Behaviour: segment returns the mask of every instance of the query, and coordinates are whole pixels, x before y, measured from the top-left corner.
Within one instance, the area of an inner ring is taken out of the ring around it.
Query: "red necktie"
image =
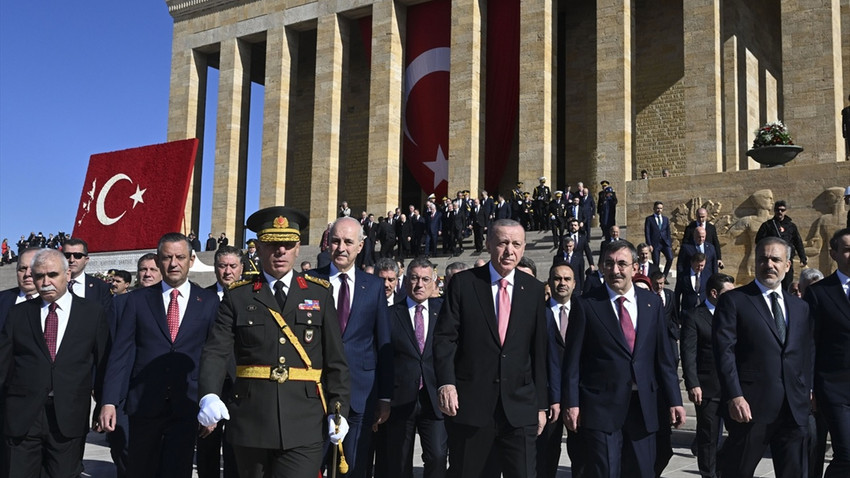
[[[624,296],[620,296],[617,300],[619,304],[619,320],[628,346],[630,351],[633,352],[635,343],[635,330],[629,313],[625,305],[626,298]]]
[[[425,340],[426,340],[425,333],[423,310],[424,306],[418,303],[415,308],[414,320],[415,326],[415,334],[420,354],[424,352]],[[423,379],[420,374],[419,387],[420,391],[423,387]]]
[[[344,333],[346,328],[350,313],[349,289],[347,281],[347,274],[341,272],[338,277],[340,281],[340,288],[338,296],[338,313],[341,333]]]
[[[498,310],[497,314],[500,343],[503,345],[505,340],[510,314],[510,298],[507,290],[508,282],[506,279],[499,279],[499,290],[497,294]]]
[[[58,330],[58,316],[56,312],[57,304],[52,302],[48,307],[48,313],[45,322],[44,337],[52,360],[55,360],[57,346]]]
[[[174,342],[177,336],[179,327],[179,306],[177,298],[180,292],[176,289],[172,289],[170,296],[170,300],[167,312],[167,322],[172,342]]]

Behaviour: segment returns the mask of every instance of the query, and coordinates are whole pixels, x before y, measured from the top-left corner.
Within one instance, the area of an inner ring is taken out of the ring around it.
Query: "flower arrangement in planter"
[[[786,126],[780,119],[776,121],[767,123],[757,130],[756,129],[752,148],[747,153],[748,156],[752,157],[755,161],[768,167],[779,166],[792,160],[804,149],[794,144]]]

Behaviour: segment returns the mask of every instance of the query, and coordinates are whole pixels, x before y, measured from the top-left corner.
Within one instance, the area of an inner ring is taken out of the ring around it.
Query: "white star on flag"
[[[442,150],[441,145],[439,145],[436,157],[434,161],[424,162],[423,164],[431,170],[434,174],[434,182],[433,187],[435,190],[442,181],[447,181],[448,177],[448,162]]]
[[[144,203],[143,196],[143,195],[146,191],[146,189],[140,189],[137,183],[136,191],[134,194],[129,197],[134,201],[134,202],[132,207],[135,208],[138,203]]]

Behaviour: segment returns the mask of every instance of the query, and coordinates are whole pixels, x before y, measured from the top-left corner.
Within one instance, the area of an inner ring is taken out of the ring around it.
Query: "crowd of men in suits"
[[[777,476],[808,476],[822,459],[807,442],[813,406],[832,437],[833,457],[826,476],[847,476],[850,464],[850,376],[850,228],[838,231],[828,245],[839,270],[815,284],[804,284],[804,301],[781,286],[791,268],[791,244],[768,234],[755,245],[755,281],[737,288],[722,271],[719,242],[704,210],[698,211],[680,248],[676,292],[664,288],[672,260],[669,222],[659,202],[645,222],[645,242],[633,247],[611,223],[596,265],[589,245],[588,222],[568,214],[545,285],[523,269],[526,231],[533,222],[489,215],[482,247],[491,260],[480,267],[455,267],[440,298],[437,271],[426,255],[436,255],[436,245],[425,239],[403,272],[390,257],[378,257],[374,275],[365,272],[372,218],[367,213],[360,221],[344,214],[327,229],[322,245],[329,262],[305,273],[295,271],[305,215],[288,207],[272,207],[255,212],[246,224],[258,237],[249,250],[258,273],[245,275],[245,252],[229,245],[218,245],[215,257],[216,284],[203,288],[187,280],[194,259],[192,241],[178,232],[162,236],[155,253],[140,257],[137,270],[139,286],[129,294],[112,295],[106,283],[85,273],[89,253],[84,239],[66,238],[62,250],[22,249],[17,267],[18,288],[0,293],[0,358],[2,383],[3,471],[11,476],[77,476],[81,471],[87,430],[105,431],[119,476],[191,476],[194,461],[200,476],[233,476],[315,477],[322,469],[348,477],[413,477],[413,445],[418,432],[427,477],[555,477],[565,430],[573,477],[660,476],[670,458],[670,430],[686,421],[676,372],[680,353],[688,397],[697,407],[696,455],[702,476],[750,476],[769,445]],[[464,192],[444,206],[447,215],[467,208]],[[442,214],[431,200],[426,206],[433,223]],[[717,443],[724,425],[729,434],[721,451]],[[384,230],[395,225],[385,217],[376,224]],[[93,418],[89,416],[92,393],[97,404]],[[477,214],[483,201],[474,199],[471,206]],[[502,197],[493,207],[509,207]]]

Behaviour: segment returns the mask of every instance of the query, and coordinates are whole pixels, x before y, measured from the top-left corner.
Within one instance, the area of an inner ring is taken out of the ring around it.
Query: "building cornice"
[[[175,22],[189,19],[242,5],[259,0],[166,0],[167,7]]]

